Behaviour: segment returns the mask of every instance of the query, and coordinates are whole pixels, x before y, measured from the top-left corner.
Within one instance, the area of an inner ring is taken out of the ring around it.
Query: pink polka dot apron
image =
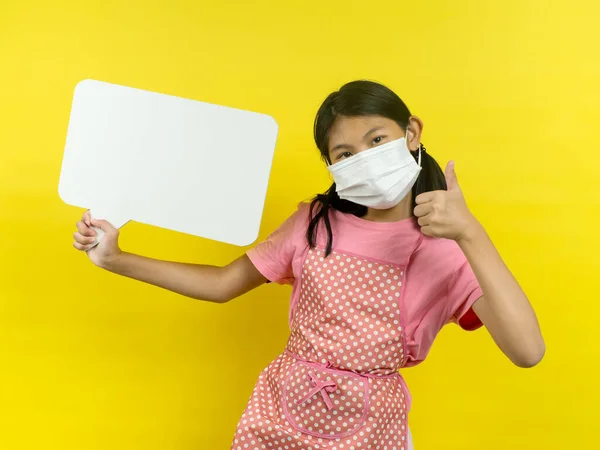
[[[231,450],[264,449],[346,450],[357,449],[410,450],[407,421],[410,399],[404,380],[398,371],[406,362],[402,304],[402,296],[406,270],[410,257],[403,266],[366,260],[358,256],[334,252],[327,258],[319,248],[309,250],[303,268],[299,293],[292,301],[290,314],[291,334],[285,351],[262,372],[236,431]]]

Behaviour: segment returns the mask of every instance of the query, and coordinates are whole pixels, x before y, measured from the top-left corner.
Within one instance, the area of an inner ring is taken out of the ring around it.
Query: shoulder
[[[300,202],[297,206],[297,208],[294,214],[299,221],[306,222],[310,221],[311,215],[311,203],[307,202]]]
[[[425,236],[415,255],[413,263],[415,267],[436,278],[445,278],[457,272],[467,261],[466,257],[456,242],[452,240],[436,238]]]
[[[298,204],[295,211],[285,219],[285,221],[271,234],[270,238],[277,236],[284,237],[291,244],[297,244],[300,239],[305,235],[307,227],[310,221],[310,204],[303,202]]]
[[[305,221],[308,216],[308,207],[303,204],[299,204],[293,213],[286,218],[267,238],[261,241],[246,252],[247,256],[262,275],[269,281],[274,282],[288,284],[293,282],[295,274],[294,269],[294,262],[299,253],[299,249],[303,244],[305,229],[304,225]]]
[[[294,236],[295,238],[301,235],[305,234],[307,228],[311,218],[310,203],[302,202],[296,205],[296,209],[286,220],[280,227],[287,229],[287,233]]]
[[[455,256],[458,254],[462,254],[462,251],[456,241],[450,239],[438,238],[427,236],[423,236],[423,241],[419,248],[419,251],[429,253],[439,254],[437,255],[441,256],[445,255],[451,257]]]

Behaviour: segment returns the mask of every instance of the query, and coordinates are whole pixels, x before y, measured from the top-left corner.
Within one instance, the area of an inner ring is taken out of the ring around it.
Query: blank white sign
[[[67,204],[90,209],[94,217],[106,219],[118,228],[131,220],[240,246],[251,244],[258,235],[277,136],[278,126],[272,116],[91,80],[79,82],[75,90],[59,185],[59,195]]]

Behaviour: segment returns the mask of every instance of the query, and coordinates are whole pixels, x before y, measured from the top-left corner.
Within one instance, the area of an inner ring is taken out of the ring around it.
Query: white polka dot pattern
[[[325,258],[321,249],[309,250],[304,266],[300,295],[293,314],[291,335],[285,352],[277,358],[262,372],[238,426],[231,448],[235,450],[326,450],[361,450],[366,449],[407,450],[407,393],[404,381],[398,372],[404,358],[400,300],[403,278],[403,268],[337,253]]]
[[[334,253],[326,259],[320,250],[311,250],[304,266],[300,298],[293,317],[292,332],[287,348],[304,359],[323,363],[331,363],[336,367],[352,370],[359,373],[392,374],[399,369],[403,359],[402,327],[399,307],[403,273],[402,269],[394,266],[365,261],[358,258]]]
[[[283,408],[287,418],[293,426],[303,432],[322,437],[339,437],[351,434],[361,427],[366,419],[368,382],[365,378],[352,373],[329,369],[318,369],[302,362],[298,362],[292,366],[283,387]]]

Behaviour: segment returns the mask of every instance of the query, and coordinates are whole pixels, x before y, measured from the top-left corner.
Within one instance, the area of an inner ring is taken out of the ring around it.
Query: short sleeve
[[[294,280],[293,267],[292,265],[295,253],[295,247],[294,243],[296,226],[298,211],[291,216],[275,231],[266,239],[247,252],[247,255],[259,272],[269,281],[281,284],[293,284]]]
[[[482,291],[468,261],[465,261],[451,277],[449,281],[448,288],[447,298],[449,310],[449,322],[453,322],[459,324],[463,329],[471,331],[481,327],[482,323],[472,309],[473,304],[483,295]]]

